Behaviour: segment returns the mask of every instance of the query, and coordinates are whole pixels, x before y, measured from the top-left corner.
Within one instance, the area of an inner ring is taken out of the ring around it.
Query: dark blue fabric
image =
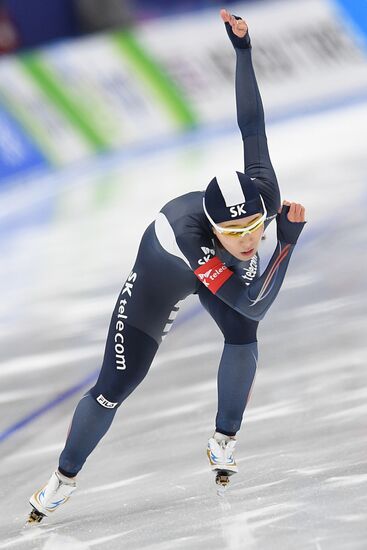
[[[219,289],[216,295],[236,311],[242,315],[256,321],[262,320],[275,300],[282,285],[294,247],[294,245],[281,243],[278,240],[276,248],[264,272],[249,285],[245,287],[245,283],[238,278],[232,277]]]
[[[147,374],[165,332],[170,325],[170,314],[178,310],[177,303],[190,293],[198,292],[201,302],[217,323],[224,336],[226,343],[231,345],[253,343],[256,339],[257,322],[242,316],[217,298],[202,285],[198,281],[188,266],[180,259],[164,251],[156,239],[154,228],[151,224],[144,234],[134,266],[124,285],[118,298],[113,312],[108,333],[102,367],[97,383],[79,403],[75,412],[67,442],[60,458],[60,471],[66,475],[73,476],[77,474],[92,451],[109,428],[117,409],[141,382]],[[226,359],[220,368],[221,408],[226,401],[225,393],[230,386],[223,384],[224,376],[223,369],[230,371]],[[241,393],[238,408],[242,409],[244,400]],[[228,425],[233,426],[233,420],[228,420]],[[224,406],[221,418],[226,415]],[[122,346],[116,351],[116,344]],[[251,374],[251,366],[247,372]]]
[[[235,274],[228,279],[214,296],[194,274],[199,266],[203,267],[216,254],[214,237],[202,207],[203,192],[193,192],[170,201],[162,210],[157,227],[151,224],[144,233],[134,267],[121,291],[112,316],[101,373],[96,385],[80,402],[76,410],[67,442],[60,459],[60,470],[67,475],[75,475],[109,427],[118,407],[145,377],[164,334],[172,322],[170,312],[178,310],[177,303],[190,294],[197,293],[202,303],[223,333],[225,344],[218,372],[218,410],[216,420],[216,430],[233,435],[240,427],[244,410],[249,397],[256,370],[257,354],[256,334],[258,323],[274,300],[281,286],[293,247],[279,243],[273,256],[263,275],[257,278],[257,269],[252,258],[246,266],[237,260],[239,272],[234,267]],[[264,199],[269,214],[275,214],[279,205],[279,190],[267,147],[262,106],[252,66],[250,49],[237,49],[236,89],[238,120],[244,142],[246,174],[253,178]],[[161,241],[156,238],[160,231]]]
[[[117,370],[115,364],[115,344],[114,340],[115,328],[115,310],[106,344],[106,349],[102,368],[96,384],[81,400],[76,408],[65,447],[60,457],[59,468],[62,473],[70,477],[74,476],[79,472],[89,455],[109,428],[119,406],[140,383],[145,378],[159,345],[153,339],[137,329],[128,325],[124,327],[126,364],[126,370]]]
[[[235,435],[240,428],[245,408],[248,401],[256,373],[258,353],[257,348],[257,342],[245,345],[237,345],[225,344],[218,372],[217,385],[218,383],[218,410],[216,418],[216,431],[230,435]]]
[[[252,343],[257,340],[257,332],[258,322],[242,315],[220,300],[214,295],[202,284],[198,292],[199,298],[204,307],[215,321],[224,336],[225,343],[239,345]]]
[[[78,404],[64,450],[61,455],[59,465],[61,473],[70,477],[77,474],[92,451],[109,428],[117,409],[142,381],[148,372],[163,336],[172,322],[169,318],[172,312],[178,312],[177,303],[196,290],[199,281],[183,261],[165,252],[157,241],[152,223],[144,233],[133,269],[127,279],[116,302],[109,327],[102,367],[96,384]]]
[[[295,245],[296,244],[300,234],[304,227],[307,222],[290,222],[287,216],[291,206],[283,205],[281,212],[277,216],[277,237],[279,241]]]
[[[229,37],[234,47],[240,49],[246,49],[251,48],[251,42],[249,32],[245,33],[247,34],[242,38],[241,38],[237,36],[233,33],[231,25],[229,23],[225,23],[226,30]],[[235,16],[233,16],[237,19],[241,19],[241,17]]]
[[[225,221],[234,220],[237,218],[241,218],[264,212],[259,192],[255,184],[248,175],[240,172],[233,172],[233,179],[240,186],[243,194],[243,202],[237,204],[243,208],[233,208],[233,204],[227,206],[221,191],[220,186],[221,182],[215,176],[210,182],[205,191],[205,206],[210,216],[215,223],[220,223]]]
[[[100,440],[106,433],[112,422],[117,408],[111,409],[105,408],[98,404],[88,392],[80,401],[75,411],[65,447],[60,456],[59,463],[59,469],[61,473],[69,477],[74,477],[81,469],[86,459],[96,446]]]
[[[237,121],[241,132],[244,150],[244,172],[252,178],[256,178],[255,183],[265,202],[268,216],[272,216],[276,214],[280,206],[280,193],[276,175],[270,159],[265,128],[265,122],[263,106],[252,62],[252,49],[235,49],[236,55],[236,74],[235,78]]]
[[[213,295],[213,294],[204,287],[198,293],[201,302],[205,308],[218,325],[225,339],[225,344],[218,371],[217,383],[218,399],[218,408],[216,418],[216,431],[229,435],[235,435],[240,428],[243,415],[255,376],[258,353],[257,348],[257,332],[258,322],[242,316]]]
[[[149,369],[158,348],[157,342],[152,338],[137,328],[125,324],[123,333],[124,339],[124,350],[123,355],[125,359],[120,371],[116,367],[116,360],[115,341],[116,329],[115,331],[116,308],[111,322],[107,340],[102,368],[98,379],[95,386],[89,391],[96,400],[101,394],[110,402],[120,405],[145,377]]]
[[[74,0],[5,0],[4,5],[7,9],[9,14],[17,29],[20,36],[20,47],[32,47],[57,38],[75,35],[77,30],[77,19],[75,13],[74,4]]]

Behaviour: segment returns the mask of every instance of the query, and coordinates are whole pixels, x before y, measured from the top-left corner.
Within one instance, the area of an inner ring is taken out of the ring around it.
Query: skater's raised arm
[[[270,159],[265,130],[264,112],[261,98],[252,62],[251,51],[251,43],[247,23],[241,19],[229,14],[226,10],[221,10],[221,17],[225,24],[227,32],[236,52],[236,75],[235,79],[237,118],[244,145],[244,161],[245,171],[250,177],[255,178],[257,186],[264,199],[269,217],[275,216],[280,205],[280,194],[276,176]]]

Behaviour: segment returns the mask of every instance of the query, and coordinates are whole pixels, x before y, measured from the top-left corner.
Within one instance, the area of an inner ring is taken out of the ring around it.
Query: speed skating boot
[[[69,478],[56,471],[52,475],[46,485],[32,495],[29,502],[33,508],[28,519],[28,523],[38,523],[42,520],[44,516],[48,516],[56,510],[67,501],[76,488],[76,483],[75,478]]]
[[[211,468],[216,474],[216,483],[222,490],[218,490],[218,494],[222,494],[223,490],[229,485],[229,477],[238,471],[234,456],[234,450],[236,445],[236,441],[235,437],[226,435],[216,431],[208,441],[207,454]]]

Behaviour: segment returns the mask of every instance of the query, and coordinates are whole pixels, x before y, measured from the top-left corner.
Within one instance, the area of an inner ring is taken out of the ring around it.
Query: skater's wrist
[[[231,40],[232,44],[235,49],[249,49],[252,47],[251,44],[250,36],[248,30],[247,31],[244,37],[240,37],[236,36],[233,32],[230,24],[229,23],[225,23],[226,30],[229,38]],[[237,19],[241,19],[239,17],[235,16],[233,16]]]
[[[285,202],[282,206],[280,210],[277,215],[277,238],[279,242],[292,245],[295,245],[306,223],[304,219],[304,212],[296,217],[292,217],[291,213],[293,212],[294,208]]]

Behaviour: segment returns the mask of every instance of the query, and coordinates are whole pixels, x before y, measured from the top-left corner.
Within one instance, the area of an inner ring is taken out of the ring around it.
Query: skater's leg
[[[238,471],[234,455],[236,443],[235,435],[240,428],[245,408],[249,399],[255,376],[257,363],[257,344],[256,337],[258,322],[252,320],[240,315],[225,304],[204,288],[199,291],[199,295],[201,302],[216,322],[225,339],[224,348],[220,362],[217,379],[218,397],[218,406],[215,432],[208,442],[207,453],[211,469],[216,472],[216,482],[218,486],[218,494],[222,494],[229,482],[230,476]]]
[[[111,367],[116,359],[111,355],[115,352],[114,339],[110,333],[107,342],[103,366],[97,383],[80,401],[75,411],[65,447],[61,454],[59,462],[59,471],[66,476],[73,477],[77,475],[87,458],[110,427],[118,407],[126,398],[140,383],[146,375],[159,345],[150,337],[137,329],[124,325],[125,343],[124,357],[129,368],[121,371]]]
[[[216,419],[216,431],[233,437],[240,428],[244,411],[249,399],[256,372],[258,352],[256,339],[258,323],[237,313],[213,295],[206,288],[200,290],[199,297],[201,302],[216,322],[224,336],[225,341],[224,348],[219,367],[217,380],[218,394],[218,409]]]
[[[31,496],[30,503],[34,509],[31,513],[29,522],[37,522],[50,512],[54,511],[67,500],[76,486],[75,475],[79,472],[87,458],[110,427],[117,409],[121,404],[145,377],[163,338],[167,333],[179,308],[178,303],[196,290],[198,282],[196,277],[183,261],[164,251],[156,239],[153,223],[144,234],[133,271],[130,274],[118,298],[112,317],[108,334],[102,368],[96,384],[80,401],[76,409],[64,449],[61,454],[59,464],[59,472],[54,472],[46,486],[38,490]]]
[[[87,458],[110,427],[117,409],[121,404],[145,378],[164,335],[171,325],[173,317],[172,312],[177,313],[177,303],[194,290],[197,284],[197,279],[192,273],[180,267],[183,262],[177,260],[174,256],[166,254],[158,243],[152,225],[145,232],[142,240],[135,265],[126,282],[117,300],[110,324],[102,367],[97,383],[79,403],[75,412],[65,447],[60,457],[59,470],[63,474],[72,478],[79,472]]]
[[[249,344],[237,345],[229,344],[225,343],[219,367],[217,380],[218,392],[218,410],[216,418],[216,431],[233,437],[240,428],[244,411],[247,403],[249,399],[256,372],[258,352],[257,351],[257,341]]]
[[[64,475],[68,477],[72,477],[76,476],[88,456],[108,430],[114,418],[117,409],[103,409],[88,392],[80,401],[76,408],[70,428],[65,447],[60,456],[58,470]]]

